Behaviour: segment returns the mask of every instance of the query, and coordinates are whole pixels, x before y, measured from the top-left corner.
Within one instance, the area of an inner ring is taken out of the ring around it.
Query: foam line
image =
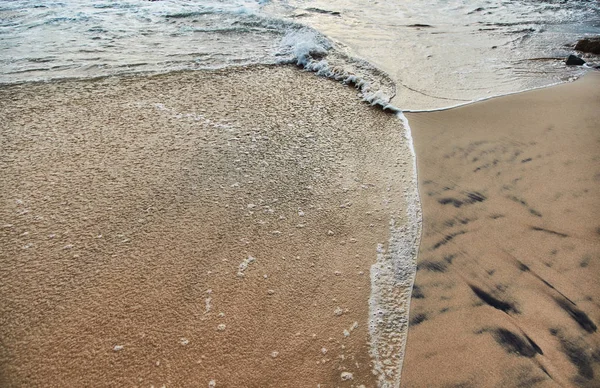
[[[376,263],[371,266],[371,293],[369,301],[369,316],[370,352],[374,363],[373,370],[377,377],[378,387],[383,388],[399,387],[407,335],[410,301],[416,270],[416,262],[422,227],[422,218],[420,200],[418,189],[416,157],[409,123],[405,115],[397,107],[389,106],[401,121],[404,129],[403,133],[413,164],[411,185],[405,193],[407,223],[396,227],[395,220],[390,221],[390,238],[387,251],[378,245]]]
[[[438,108],[428,109],[413,109],[415,110],[407,109],[401,111],[409,113],[416,113],[433,112],[444,111],[480,102],[500,97],[508,96],[551,87],[572,82],[580,78],[584,75],[589,71],[595,69],[591,68],[585,68],[587,69],[575,77],[575,79],[571,79],[563,81],[560,81],[546,85],[531,88],[522,90],[489,96],[484,97],[450,106]]]

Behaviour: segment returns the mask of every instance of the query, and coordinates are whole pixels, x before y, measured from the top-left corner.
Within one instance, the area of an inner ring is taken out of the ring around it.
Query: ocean
[[[419,109],[438,108],[484,97],[562,82],[582,74],[579,69],[565,67],[562,60],[571,50],[572,44],[581,36],[600,33],[600,4],[596,1],[412,1],[288,1],[250,0],[220,1],[37,1],[0,1],[0,83],[43,81],[59,78],[85,78],[128,73],[152,73],[188,69],[209,69],[256,64],[296,63],[319,74],[362,85],[368,100],[394,104],[401,109]]]

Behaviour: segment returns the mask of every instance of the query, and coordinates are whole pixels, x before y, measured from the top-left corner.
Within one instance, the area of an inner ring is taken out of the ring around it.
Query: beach
[[[195,385],[285,387],[338,385],[344,372],[353,385],[375,386],[368,328],[371,265],[388,250],[392,222],[397,229],[407,222],[405,192],[412,178],[412,158],[398,118],[358,100],[355,89],[287,66],[176,73],[147,77],[113,77],[91,80],[17,85],[2,88],[0,100],[2,115],[2,275],[0,312],[3,344],[0,356],[2,386],[188,386]],[[401,291],[410,294],[410,283]]]
[[[600,198],[598,194],[599,172],[600,73],[593,72],[573,83],[493,99],[443,111],[408,114],[416,149],[420,192],[423,209],[423,230],[410,313],[411,318],[402,381],[402,387],[480,386],[484,387],[507,386],[597,386],[600,373],[600,336],[596,330],[600,318],[600,289],[598,284],[600,244],[599,234]]]
[[[48,2],[17,0],[0,4],[0,162],[0,387],[9,387],[379,387],[597,387],[600,376],[600,267],[599,125],[600,53],[576,51],[576,41],[600,35],[600,4],[588,1],[435,1],[383,2],[303,0],[159,1],[111,0]]]

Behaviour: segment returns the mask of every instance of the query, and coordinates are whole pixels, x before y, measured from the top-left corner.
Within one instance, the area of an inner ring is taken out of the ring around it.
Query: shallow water
[[[86,77],[138,71],[164,71],[182,69],[211,68],[232,65],[275,62],[278,44],[287,29],[287,22],[258,16],[260,4],[254,1],[212,1],[196,3],[185,1],[169,1],[143,2],[127,0],[113,2],[105,0],[95,1],[46,2],[41,5],[36,1],[26,0],[0,3],[0,49],[4,54],[0,63],[0,82],[9,82],[62,77]]]
[[[585,34],[600,33],[600,4],[593,1],[464,1],[370,1],[368,8],[359,0],[342,0],[334,3],[320,0],[286,2],[285,6],[274,2],[264,6],[271,12],[312,26],[343,45],[342,49],[354,56],[364,58],[389,74],[396,85],[396,94],[391,102],[403,109],[427,109],[453,105],[492,95],[502,94],[557,83],[581,74],[581,69],[565,67],[563,58],[572,52],[571,44]]]
[[[69,77],[87,77],[136,72],[162,72],[183,69],[201,69],[260,63],[269,64],[313,57],[320,64],[312,70],[335,69],[368,80],[371,95],[381,89],[381,100],[405,109],[424,109],[446,106],[488,96],[556,83],[582,74],[579,68],[566,68],[560,59],[571,52],[569,45],[582,35],[600,33],[600,4],[594,1],[464,1],[371,1],[345,0],[332,3],[320,0],[300,1],[281,1],[249,0],[192,2],[183,0],[142,2],[130,0],[61,1],[38,2],[30,0],[0,2],[0,83],[6,83]]]

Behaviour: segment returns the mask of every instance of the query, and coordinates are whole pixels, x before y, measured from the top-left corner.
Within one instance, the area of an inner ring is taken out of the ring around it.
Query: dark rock
[[[582,59],[581,58],[574,55],[569,55],[569,56],[566,61],[566,65],[570,65],[579,66],[584,65],[586,62]]]
[[[587,53],[599,54],[600,56],[600,37],[595,37],[597,38],[590,38],[582,39],[578,41],[575,47],[575,51],[576,50]]]

